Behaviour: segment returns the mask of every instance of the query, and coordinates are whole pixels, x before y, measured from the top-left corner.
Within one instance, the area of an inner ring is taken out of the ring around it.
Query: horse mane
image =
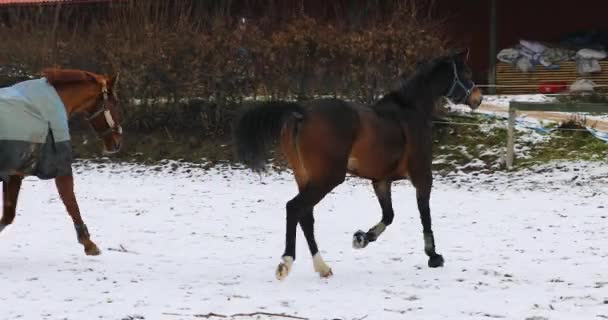
[[[389,117],[403,117],[403,112],[409,110],[419,110],[426,114],[432,114],[435,110],[435,103],[434,99],[439,97],[433,97],[433,93],[430,89],[430,77],[439,65],[448,61],[451,56],[441,56],[429,59],[424,59],[417,61],[415,69],[410,73],[404,73],[400,75],[396,89],[392,90],[383,97],[372,107],[377,113],[385,115]]]
[[[410,75],[402,74],[400,77],[400,83],[397,91],[407,100],[417,100],[426,95],[430,95],[428,88],[430,84],[429,79],[437,66],[448,61],[450,57],[442,56],[437,58],[418,60],[416,68]]]
[[[42,76],[46,78],[51,85],[56,86],[79,83],[86,82],[92,82],[99,83],[98,79],[100,76],[90,72],[74,69],[68,69],[48,68],[41,71]]]

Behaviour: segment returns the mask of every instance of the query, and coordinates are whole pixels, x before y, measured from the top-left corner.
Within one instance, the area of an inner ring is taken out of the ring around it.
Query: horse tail
[[[300,104],[289,102],[277,102],[268,102],[248,108],[242,112],[236,121],[233,131],[234,142],[237,159],[244,163],[248,167],[255,171],[263,171],[265,166],[265,162],[268,157],[269,151],[276,143],[280,135],[282,129],[286,121],[290,119],[302,119],[305,113],[304,109]]]

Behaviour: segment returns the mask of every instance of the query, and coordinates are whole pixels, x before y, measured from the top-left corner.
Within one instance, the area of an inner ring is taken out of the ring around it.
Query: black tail
[[[262,171],[270,149],[274,146],[279,136],[284,123],[292,117],[301,119],[304,115],[304,108],[300,105],[296,103],[275,101],[264,103],[245,109],[237,119],[234,129],[233,134],[237,158],[242,162],[255,171]]]

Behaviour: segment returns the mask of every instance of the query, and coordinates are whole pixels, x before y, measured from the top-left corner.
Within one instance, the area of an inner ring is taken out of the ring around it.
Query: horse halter
[[[104,82],[102,89],[103,101],[102,99],[101,107],[92,114],[85,119],[90,122],[99,116],[103,113],[106,124],[107,124],[109,128],[100,133],[98,132],[99,137],[104,137],[110,134],[115,133],[122,134],[122,127],[116,124],[108,107],[107,106],[108,97],[109,93],[106,85]]]
[[[452,85],[446,96],[451,99],[451,97],[455,90],[457,86],[458,86],[464,90],[465,94],[461,102],[465,102],[470,95],[475,85],[473,81],[471,81],[471,85],[472,86],[468,87],[463,83],[458,75],[458,72],[455,61],[452,61],[453,70],[454,76],[453,80]]]

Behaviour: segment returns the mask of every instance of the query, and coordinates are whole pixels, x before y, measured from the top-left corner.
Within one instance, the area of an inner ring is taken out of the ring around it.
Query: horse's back
[[[281,147],[297,177],[299,173],[305,172],[304,176],[309,176],[314,172],[319,172],[323,175],[331,174],[326,171],[334,171],[339,174],[343,171],[348,171],[362,177],[373,179],[382,179],[388,177],[395,177],[403,175],[395,172],[404,155],[406,142],[404,136],[402,127],[397,119],[392,119],[380,116],[370,107],[337,99],[318,99],[302,103],[306,111],[302,118],[289,121],[282,132]]]
[[[311,130],[320,131],[326,134],[324,139],[335,139],[339,140],[334,142],[343,144],[348,140],[354,139],[360,125],[360,119],[357,105],[338,99],[326,98],[328,99],[319,99],[307,101],[303,105],[307,111],[306,117],[302,126],[306,126],[311,127]]]

